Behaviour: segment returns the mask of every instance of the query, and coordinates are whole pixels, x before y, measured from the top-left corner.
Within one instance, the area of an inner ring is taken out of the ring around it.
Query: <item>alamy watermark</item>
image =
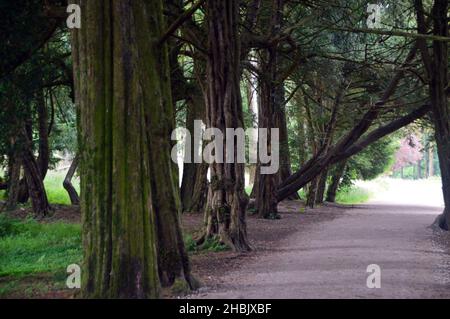
[[[79,5],[75,4],[69,4],[66,11],[69,15],[66,21],[67,27],[70,29],[80,29],[81,27],[81,9]]]
[[[383,28],[382,19],[382,12],[389,8],[389,4],[385,5],[381,4],[369,4],[368,3],[367,8],[368,17],[366,21],[367,27],[370,29],[378,29]]]
[[[370,275],[368,277],[366,282],[367,288],[372,289],[380,289],[381,287],[381,268],[380,266],[376,264],[372,264],[367,267],[367,271]]]
[[[274,128],[270,129],[270,144],[268,144],[269,134],[269,129],[263,128],[256,129],[250,128],[245,130],[242,128],[227,128],[224,133],[220,129],[214,128],[208,128],[204,129],[203,121],[197,120],[194,123],[194,133],[184,128],[179,128],[173,131],[171,140],[179,142],[173,147],[171,154],[172,160],[178,164],[179,154],[184,151],[184,163],[200,163],[204,162],[209,164],[218,163],[251,164],[255,164],[259,162],[261,165],[261,174],[265,175],[269,175],[277,173],[279,169],[279,128]],[[247,154],[246,140],[249,141]],[[260,137],[257,139],[253,138],[256,134]],[[204,141],[211,141],[204,146]]]
[[[81,287],[81,267],[76,264],[72,264],[67,267],[67,273],[70,275],[67,277],[66,284],[67,288],[72,289],[80,289]]]

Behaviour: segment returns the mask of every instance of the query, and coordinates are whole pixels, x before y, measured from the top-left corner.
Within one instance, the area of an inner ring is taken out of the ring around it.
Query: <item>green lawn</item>
[[[337,196],[336,197],[336,202],[340,204],[348,204],[346,205],[360,204],[364,203],[370,200],[372,196],[372,193],[368,190],[364,188],[356,186],[354,186],[350,188],[350,189],[338,192]]]
[[[69,205],[71,204],[70,199],[66,191],[63,186],[63,182],[67,171],[49,171],[44,181],[44,183],[49,201],[52,204]],[[79,178],[73,178],[72,182],[74,186],[79,193]],[[0,199],[5,197],[5,192],[0,190]]]
[[[70,205],[70,199],[66,191],[63,187],[63,182],[67,171],[50,171],[47,175],[44,182],[47,193],[48,198],[50,203],[53,204]],[[79,193],[79,179],[75,177],[72,181],[74,186]]]
[[[81,262],[82,251],[81,246],[81,226],[77,224],[56,223],[46,224],[39,223],[33,220],[19,221],[8,219],[7,217],[0,215],[0,277],[10,276],[17,277],[33,274],[42,273],[65,273],[66,269],[68,265]]]
[[[15,296],[27,298],[37,296],[42,296],[53,291],[61,291],[65,289],[66,274],[67,267],[72,264],[81,264],[82,257],[81,225],[77,224],[55,223],[45,224],[32,220],[13,220],[0,214],[0,298]]]

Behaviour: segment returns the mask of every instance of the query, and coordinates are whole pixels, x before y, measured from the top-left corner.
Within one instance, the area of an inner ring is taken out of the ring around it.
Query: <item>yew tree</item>
[[[179,282],[192,287],[189,264],[182,239],[179,221],[179,198],[176,171],[170,157],[170,134],[174,125],[167,46],[160,40],[166,29],[163,17],[163,5],[161,0],[128,0],[114,1],[101,0],[97,1],[75,1],[81,6],[82,18],[81,28],[73,31],[73,57],[77,103],[79,115],[81,202],[83,229],[84,259],[82,292],[84,297],[121,298],[153,298],[159,296],[160,284],[167,287]]]
[[[428,43],[423,39],[419,40],[419,46],[428,81],[429,93],[432,110],[439,161],[441,171],[445,209],[444,213],[438,218],[438,223],[440,227],[446,230],[450,230],[450,111],[448,101],[449,90],[448,69],[449,58],[448,49],[449,36],[448,13],[449,4],[447,0],[434,0],[430,16],[432,20],[432,32],[435,37],[443,37],[446,41],[436,39],[432,41],[432,49],[428,49]],[[424,5],[421,0],[414,0],[417,16],[418,33],[428,34],[426,17]]]
[[[241,48],[239,28],[239,0],[233,0],[226,1],[220,0],[209,0],[206,5],[207,9],[209,52],[207,62],[207,104],[206,115],[208,128],[216,128],[225,134],[228,129],[234,129],[243,128],[243,116],[240,83],[241,69],[240,65],[241,57]],[[223,154],[234,159],[234,163],[220,163],[216,161],[210,165],[211,179],[209,187],[206,211],[206,233],[202,240],[207,238],[218,237],[219,241],[238,251],[249,251],[250,247],[247,237],[246,222],[246,211],[248,200],[245,190],[245,183],[244,174],[245,164],[238,163],[238,156],[237,143],[234,143],[233,154],[227,154],[224,146]],[[228,139],[237,139],[234,135],[226,134],[224,144],[225,146]]]

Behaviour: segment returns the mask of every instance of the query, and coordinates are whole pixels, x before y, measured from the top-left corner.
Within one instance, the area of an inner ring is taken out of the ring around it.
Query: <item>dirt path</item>
[[[377,198],[369,204],[346,210],[336,218],[319,221],[299,229],[282,240],[277,247],[249,260],[246,265],[237,270],[224,275],[219,286],[199,293],[195,298],[438,298],[450,298],[450,261],[448,235],[429,227],[441,210],[439,202],[435,207],[417,205],[407,193],[408,188],[393,185],[381,198]],[[380,265],[382,273],[382,289],[367,289],[366,282],[368,276],[367,267],[372,264]],[[435,195],[436,189],[428,186],[421,191],[414,188],[421,197],[431,192]],[[410,201],[411,205],[400,204]]]

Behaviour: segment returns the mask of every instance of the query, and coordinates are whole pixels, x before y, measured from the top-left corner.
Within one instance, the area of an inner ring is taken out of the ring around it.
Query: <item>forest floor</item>
[[[440,186],[438,181],[408,181],[389,180],[380,182],[358,185],[378,194],[366,205],[346,205],[327,204],[315,209],[305,209],[301,201],[288,201],[280,204],[281,220],[262,220],[250,214],[248,218],[248,232],[254,251],[245,255],[215,247],[199,250],[192,246],[192,239],[202,226],[203,218],[201,214],[183,214],[182,223],[195,277],[202,283],[202,288],[188,298],[386,298],[433,298],[450,297],[450,240],[447,234],[429,227],[441,210]],[[2,261],[0,261],[0,298],[73,298],[74,293],[64,288],[66,275],[65,267],[81,256],[80,242],[78,237],[80,217],[77,207],[57,206],[55,213],[51,218],[38,222],[43,227],[58,227],[48,239],[48,246],[56,247],[28,256],[29,264],[23,268],[24,274],[1,276]],[[371,264],[379,264],[382,272],[382,289],[370,289],[366,288],[367,268]],[[49,263],[56,259],[51,272],[39,272],[39,263]],[[29,213],[28,209],[20,209],[10,216],[14,218],[26,219]],[[75,225],[68,229],[72,234],[72,239],[59,237],[67,225]],[[22,262],[25,246],[12,253]],[[63,257],[69,251],[73,254],[66,261]],[[23,236],[28,239],[29,233]],[[42,246],[47,245],[43,240]]]

